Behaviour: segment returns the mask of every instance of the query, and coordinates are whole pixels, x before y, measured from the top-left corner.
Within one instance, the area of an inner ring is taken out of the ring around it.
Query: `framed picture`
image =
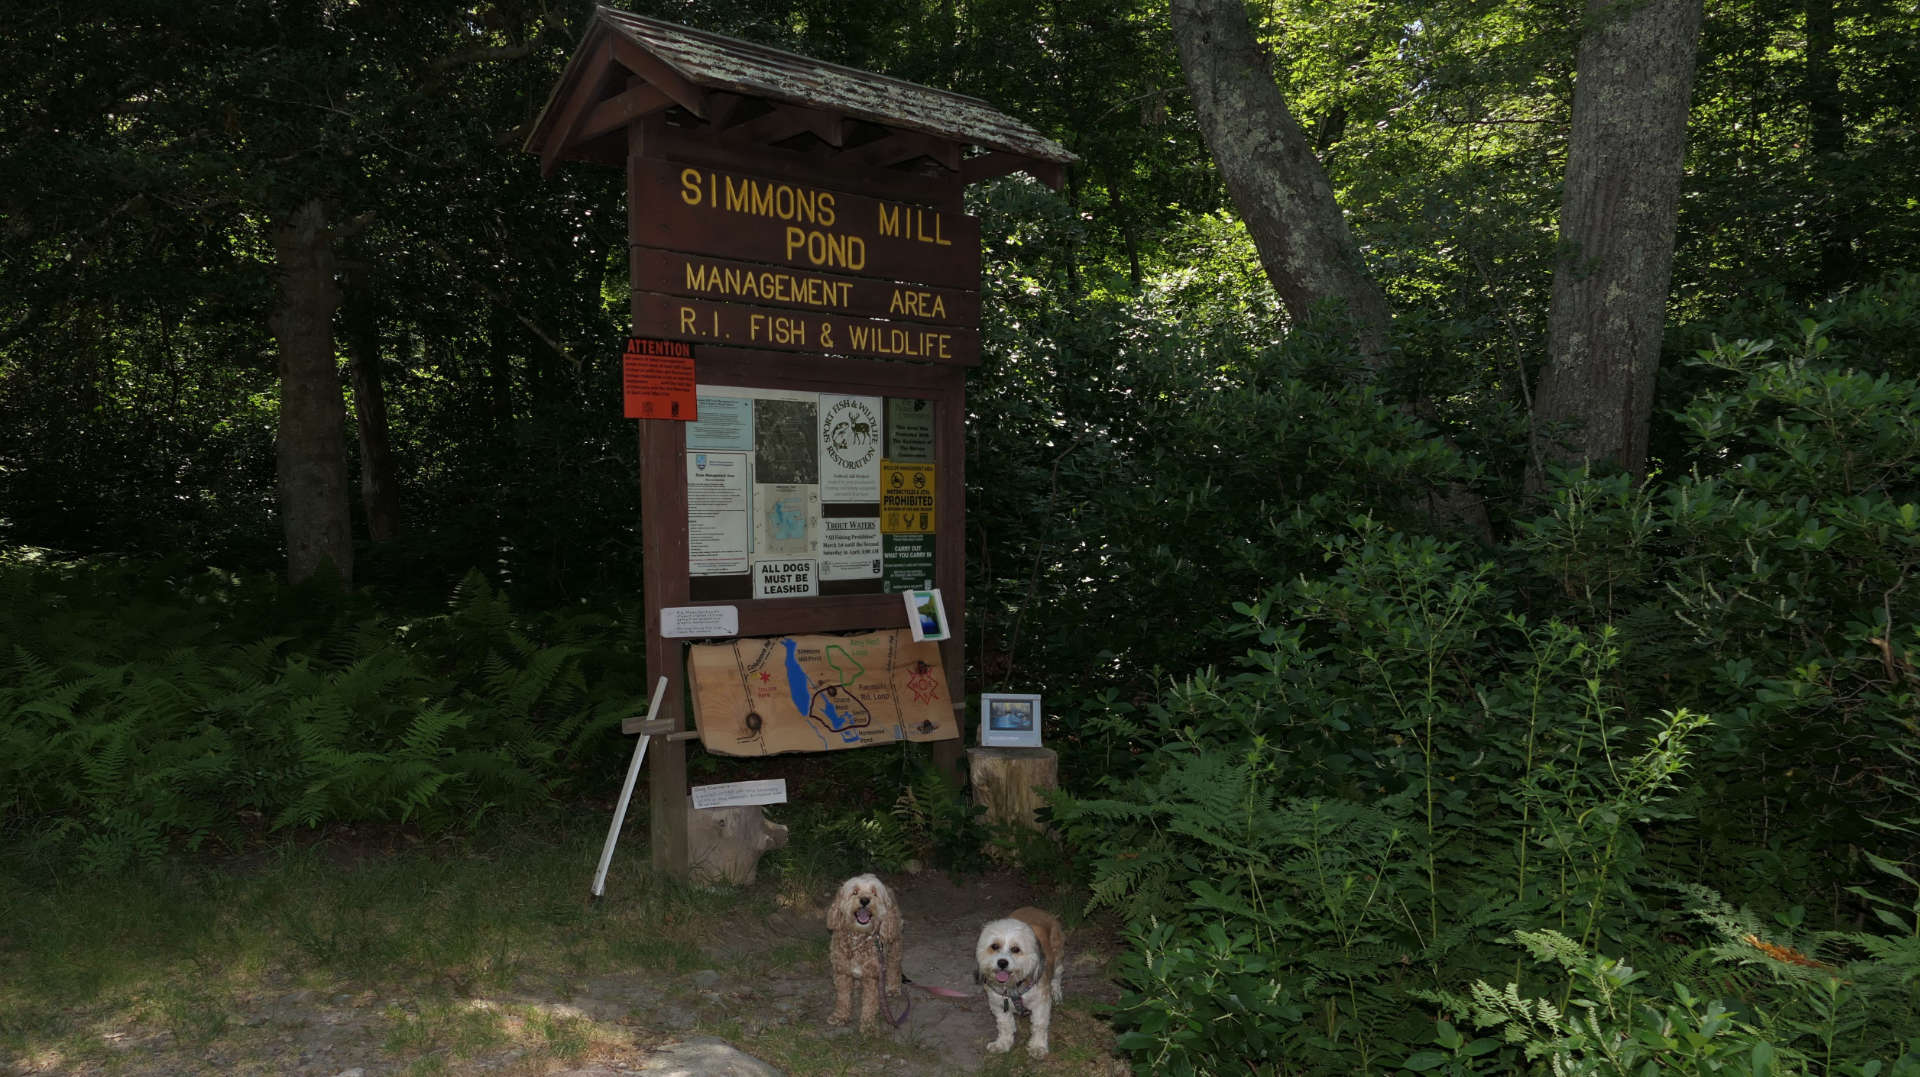
[[[1035,694],[982,694],[981,699],[980,721],[981,741],[982,746],[1013,747],[1042,747],[1042,696]]]
[[[943,641],[949,638],[950,633],[941,595],[938,589],[925,590],[908,590],[903,593],[913,640],[917,641]]]

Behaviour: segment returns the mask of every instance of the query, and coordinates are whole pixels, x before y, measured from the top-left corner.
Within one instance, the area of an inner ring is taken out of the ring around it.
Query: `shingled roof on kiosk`
[[[1074,155],[1028,126],[974,98],[821,61],[777,49],[600,6],[529,136],[524,148],[539,155],[546,174],[562,159],[618,164],[625,160],[627,124],[658,111],[708,129],[704,133],[741,147],[766,147],[806,153],[823,164],[953,177],[969,183],[1022,170],[1057,188]]]

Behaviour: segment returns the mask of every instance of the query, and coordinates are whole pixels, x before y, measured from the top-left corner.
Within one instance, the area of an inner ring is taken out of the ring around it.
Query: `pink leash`
[[[970,993],[949,988],[919,984],[914,982],[903,974],[902,979],[903,983],[911,984],[935,996],[962,999],[971,997]]]
[[[896,1027],[903,1025],[910,1015],[912,1007],[912,996],[904,989],[908,984],[936,996],[960,999],[969,997],[968,993],[948,988],[918,984],[903,973],[901,977],[903,988],[901,992],[904,1004],[903,1009],[897,1017],[892,1014],[889,1007],[885,1004],[884,990],[881,999],[881,1009],[891,1024]],[[883,976],[886,964],[886,946],[876,938],[875,943]]]

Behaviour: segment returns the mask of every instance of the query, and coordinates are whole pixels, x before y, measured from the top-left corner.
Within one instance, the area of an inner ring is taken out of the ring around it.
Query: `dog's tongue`
[[[1006,982],[1010,977],[1009,971],[1004,969],[995,970],[995,979],[1000,982]]]
[[[854,915],[857,922],[864,925],[870,922],[871,918],[871,913],[870,909],[863,907],[858,909]]]

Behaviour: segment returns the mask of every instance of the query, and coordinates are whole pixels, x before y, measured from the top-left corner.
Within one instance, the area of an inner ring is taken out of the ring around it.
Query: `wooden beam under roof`
[[[780,142],[802,133],[811,133],[829,146],[838,147],[844,144],[848,123],[844,118],[829,112],[792,105],[776,104],[771,111],[735,126],[724,132],[721,139],[723,143],[738,145]]]
[[[564,99],[563,108],[551,135],[540,151],[542,176],[551,176],[563,154],[579,137],[579,133],[593,103],[601,97],[604,85],[612,69],[611,47],[604,42],[589,55],[576,90]]]
[[[666,108],[675,103],[662,91],[653,85],[635,80],[629,89],[615,97],[604,100],[589,112],[572,141],[584,142],[623,128],[635,119]]]
[[[860,165],[867,167],[887,168],[923,156],[934,160],[949,171],[958,172],[961,161],[959,143],[913,131],[897,130],[871,143],[848,151],[848,156]]]
[[[959,162],[958,169],[963,184],[970,184],[1024,170],[1057,191],[1064,183],[1064,166],[1056,162],[1042,161],[1003,151],[991,151],[986,153],[965,158]]]
[[[684,79],[668,65],[625,37],[614,37],[613,56],[620,64],[664,93],[673,102],[699,118],[706,119],[708,114],[706,102],[708,91]]]

